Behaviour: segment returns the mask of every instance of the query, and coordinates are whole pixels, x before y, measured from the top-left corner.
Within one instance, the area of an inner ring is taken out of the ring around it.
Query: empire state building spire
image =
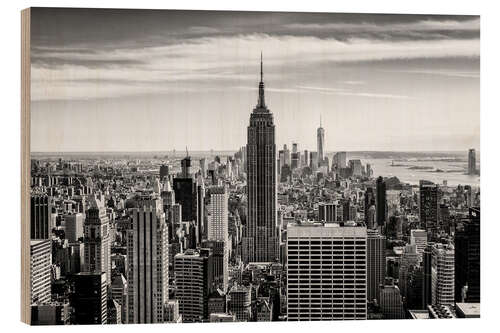
[[[246,193],[247,197],[247,222],[245,228],[245,235],[242,239],[242,259],[245,264],[252,262],[275,262],[279,256],[280,239],[277,231],[277,188],[276,183],[277,167],[275,136],[275,127],[272,113],[267,107],[264,100],[263,65],[261,53],[261,76],[259,86],[259,92],[258,103],[250,115],[250,121],[247,130],[247,161],[246,165],[247,177]]]
[[[260,73],[259,93],[258,105],[257,103],[257,109],[266,109],[264,93],[263,71],[263,66],[262,53],[261,51]]]

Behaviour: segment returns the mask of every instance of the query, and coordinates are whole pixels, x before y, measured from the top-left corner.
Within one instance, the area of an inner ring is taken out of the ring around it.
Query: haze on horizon
[[[245,145],[250,114],[257,101],[260,51],[264,53],[264,79],[266,87],[266,103],[275,116],[277,148],[296,141],[301,149],[316,150],[316,130],[322,117],[327,151],[462,151],[472,148],[479,150],[479,101],[480,37],[478,16],[399,15],[304,13],[83,9],[34,8],[32,12],[31,152],[84,152],[185,151],[235,150]]]

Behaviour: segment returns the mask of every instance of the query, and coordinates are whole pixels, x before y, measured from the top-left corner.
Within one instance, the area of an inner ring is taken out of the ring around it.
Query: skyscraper
[[[287,248],[287,299],[288,321],[367,319],[367,274],[367,238],[366,227],[358,226],[338,226],[338,224],[305,223],[288,225]]]
[[[423,256],[422,263],[423,268],[422,291],[422,298],[423,308],[426,308],[427,306],[432,304],[432,250],[433,244],[427,244],[427,245],[423,252]]]
[[[128,305],[128,284],[123,274],[120,273],[113,276],[111,287],[111,293],[112,299],[118,302],[121,307],[121,322],[124,324],[128,323],[128,313],[127,309]]]
[[[205,217],[205,187],[203,177],[200,175],[198,175],[196,183],[196,211],[197,233],[197,245],[199,246],[202,240],[206,234]]]
[[[227,241],[228,237],[228,196],[227,189],[223,186],[218,186],[209,188],[210,199],[209,210],[210,210],[208,218],[208,229],[207,240],[216,240]]]
[[[362,160],[356,159],[352,160],[349,160],[349,167],[353,176],[357,176],[361,177],[363,174],[363,167],[361,161]]]
[[[440,192],[439,185],[433,183],[428,181],[421,180],[419,185],[420,197],[420,219],[421,227],[425,229],[429,234],[429,232],[434,236],[437,232],[438,228],[439,214]]]
[[[432,305],[454,305],[455,297],[455,288],[454,284],[455,280],[455,274],[454,270],[455,266],[454,257],[454,246],[450,244],[446,245],[438,243],[432,247],[431,279],[432,295]]]
[[[83,213],[74,213],[72,214],[65,215],[64,220],[64,224],[65,238],[71,243],[78,241],[79,238],[83,237]]]
[[[250,123],[248,127],[247,160],[247,183],[248,213],[246,229],[246,235],[243,246],[243,258],[245,262],[270,262],[276,260],[278,251],[279,242],[277,238],[276,221],[277,221],[276,166],[275,127],[273,121],[273,115],[265,104],[263,74],[261,56],[261,80],[259,84],[259,95],[258,102],[250,117]]]
[[[141,196],[137,201],[137,207],[132,209],[132,229],[127,231],[127,243],[128,265],[127,273],[128,283],[128,323],[160,323],[165,321],[164,309],[168,300],[168,228],[166,224],[161,199],[154,194]]]
[[[252,301],[251,292],[251,287],[247,287],[242,285],[235,284],[231,289],[229,293],[228,309],[229,313],[235,315],[237,321],[250,321],[252,316],[252,312],[251,305]]]
[[[90,206],[86,214],[86,219],[84,225],[84,271],[97,273],[104,272],[106,273],[107,283],[111,285],[111,273],[110,234],[109,218],[106,212],[106,209],[103,196],[93,195],[90,201]]]
[[[422,259],[422,255],[427,245],[427,234],[425,230],[413,229],[412,231],[411,229],[410,240],[410,244],[415,245],[416,245],[416,251],[419,255],[421,261]]]
[[[182,221],[190,222],[195,221],[197,213],[197,208],[196,210],[197,202],[197,187],[192,178],[191,177],[187,178],[174,178],[173,185],[175,196],[175,202],[181,205],[182,213]]]
[[[51,240],[47,239],[48,240],[31,240],[30,245],[30,267],[31,303],[46,303],[51,301],[51,275],[52,251]]]
[[[469,208],[469,218],[463,221],[457,228],[455,235],[455,302],[480,303],[480,208]]]
[[[387,279],[386,283],[380,287],[380,307],[385,319],[404,319],[404,314],[403,303],[400,291],[398,287],[394,285],[393,279]]]
[[[376,217],[377,225],[381,227],[385,225],[386,215],[386,207],[387,203],[386,194],[386,185],[382,177],[380,175],[377,179],[376,184]]]
[[[212,248],[213,252],[214,269],[214,276],[225,292],[227,290],[228,278],[229,247],[228,238],[228,196],[227,189],[222,186],[217,187],[213,187],[209,189],[210,197],[210,214],[208,218],[208,243],[202,246]]]
[[[164,178],[169,176],[169,166],[164,164],[161,164],[159,172],[161,182],[162,181],[164,181]]]
[[[207,174],[207,169],[206,158],[202,158],[199,160],[200,168],[200,172],[202,177],[205,178]]]
[[[364,199],[364,211],[365,223],[367,227],[367,228],[372,229],[374,228],[373,221],[370,220],[370,216],[369,211],[370,207],[376,204],[375,197],[375,195],[372,187],[368,187],[365,192]]]
[[[325,131],[322,126],[321,117],[320,115],[320,126],[317,130],[317,143],[318,161],[319,165],[322,165],[324,158],[324,149]]]
[[[376,299],[380,301],[379,295],[380,289],[380,285],[384,283],[385,279],[386,256],[385,252],[386,246],[386,237],[382,235],[376,230],[367,230],[367,300],[370,302]]]
[[[318,157],[318,153],[314,151],[309,153],[310,157],[309,160],[309,164],[310,168],[314,171],[318,169],[319,164]]]
[[[176,297],[179,301],[179,311],[182,316],[184,322],[200,322],[205,319],[208,319],[208,299],[210,294],[213,290],[212,271],[212,254],[210,249],[204,249],[196,250],[190,249],[175,256],[175,265]]]
[[[31,209],[30,222],[30,231],[31,239],[49,239],[51,234],[52,225],[50,216],[52,212],[51,198],[46,195],[31,195],[31,204],[30,211]]]
[[[74,309],[75,321],[76,324],[107,324],[108,320],[107,301],[108,297],[107,292],[107,278],[105,272],[82,272],[73,276],[74,286],[74,293],[71,299],[71,305]]]
[[[410,245],[406,245],[403,249],[403,253],[400,260],[399,273],[399,277],[398,286],[400,290],[402,296],[406,296],[408,292],[408,283],[410,272],[414,270],[415,267],[419,266],[420,262],[420,256],[417,252],[417,248],[415,244]]]
[[[284,160],[284,164],[282,166],[286,165],[291,166],[291,153],[289,149],[288,149],[286,144],[285,143],[283,148]]]
[[[333,164],[338,168],[346,168],[347,166],[347,153],[345,152],[337,152],[334,156],[333,160]]]
[[[476,154],[475,149],[469,149],[468,156],[468,173],[469,175],[473,175],[476,174]]]
[[[191,176],[191,157],[189,156],[187,148],[186,149],[186,156],[185,158],[181,160],[181,178],[190,178]]]

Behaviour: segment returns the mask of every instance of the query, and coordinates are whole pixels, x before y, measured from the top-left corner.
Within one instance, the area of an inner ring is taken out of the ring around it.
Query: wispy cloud
[[[449,77],[462,78],[475,78],[480,79],[480,71],[455,71],[433,70],[383,70],[384,72],[395,73],[415,74],[420,75],[432,75]]]
[[[320,87],[308,86],[298,86],[297,88],[300,90],[306,90],[318,92],[326,94],[338,95],[343,96],[348,96],[368,98],[373,98],[394,99],[412,99],[413,97],[408,96],[404,95],[400,95],[387,93],[369,92],[357,91],[339,88]]]
[[[455,20],[433,20],[429,19],[406,23],[397,22],[399,23],[376,24],[367,22],[355,23],[349,23],[345,22],[337,23],[295,23],[287,24],[286,27],[290,29],[322,30],[335,31],[352,32],[350,33],[364,32],[417,31],[446,31],[450,30],[454,31],[459,30],[470,30],[479,31],[480,23],[479,18],[472,18],[469,20],[463,20],[459,21]]]

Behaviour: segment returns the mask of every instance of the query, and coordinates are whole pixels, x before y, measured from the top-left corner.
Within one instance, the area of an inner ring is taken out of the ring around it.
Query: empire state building
[[[263,75],[262,54],[261,55],[261,79],[259,85],[258,103],[251,114],[248,129],[247,156],[247,188],[248,206],[246,232],[242,241],[242,258],[245,263],[252,262],[271,262],[277,259],[279,240],[278,242],[276,223],[277,219],[276,166],[275,126],[273,120],[273,115],[265,104]]]

